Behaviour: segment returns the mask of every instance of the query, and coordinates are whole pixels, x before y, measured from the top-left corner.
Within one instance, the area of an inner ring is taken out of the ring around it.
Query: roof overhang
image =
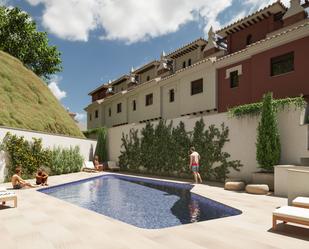
[[[284,13],[288,10],[287,9],[281,2],[282,1],[276,1],[276,2],[270,5],[266,6],[266,7],[255,12],[250,15],[243,18],[223,28],[216,32],[219,36],[224,37],[233,33],[235,33],[239,31],[249,27],[275,14],[280,12]]]
[[[137,73],[143,73],[159,65],[159,61],[155,60],[153,61],[152,61],[135,70],[133,73],[139,74]]]
[[[108,89],[109,88],[108,84],[104,83],[104,84],[98,87],[89,93],[87,94],[90,96],[99,91],[102,89]]]
[[[198,48],[198,47],[207,45],[207,41],[205,39],[201,38],[198,39],[187,44],[170,53],[165,56],[173,59],[175,59]]]

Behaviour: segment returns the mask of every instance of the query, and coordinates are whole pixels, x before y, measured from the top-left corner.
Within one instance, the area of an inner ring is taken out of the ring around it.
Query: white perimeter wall
[[[219,127],[223,121],[228,126],[230,131],[229,136],[230,142],[226,143],[224,150],[230,154],[232,160],[240,160],[243,166],[240,172],[232,172],[230,177],[236,178],[240,178],[249,182],[251,181],[251,173],[258,171],[256,160],[256,132],[259,119],[255,117],[247,117],[239,119],[228,117],[227,113],[220,113],[211,115],[203,116],[206,126],[213,124]],[[278,116],[278,120],[280,132],[282,153],[280,164],[300,164],[300,157],[309,157],[309,153],[307,149],[307,125],[300,125],[301,111],[291,108],[291,110],[282,112]],[[146,124],[131,124],[127,125],[108,129],[108,148],[110,160],[117,161],[120,154],[122,133],[127,134],[131,128],[137,129],[141,130]],[[185,124],[187,131],[193,130],[196,121],[200,119],[200,117],[193,116],[195,117],[184,117],[173,119],[173,125],[176,126],[182,120]]]
[[[63,148],[69,148],[70,146],[74,147],[75,146],[79,146],[81,155],[83,156],[85,160],[89,160],[91,149],[94,152],[96,145],[96,141],[92,140],[76,138],[67,136],[55,135],[44,133],[28,131],[16,129],[0,127],[0,144],[8,131],[12,134],[15,134],[19,136],[24,136],[29,142],[33,138],[42,138],[42,143],[44,148],[51,148],[59,146]],[[3,173],[5,165],[4,163],[3,154],[0,154],[0,182],[4,181],[3,180]]]

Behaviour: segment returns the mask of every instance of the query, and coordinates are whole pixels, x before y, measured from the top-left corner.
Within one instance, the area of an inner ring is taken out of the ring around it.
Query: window
[[[197,79],[199,80],[192,81],[191,84],[191,95],[196,95],[194,94],[202,93],[203,91],[203,79]]]
[[[92,114],[89,114],[89,119],[91,122],[92,118]]]
[[[188,66],[191,66],[192,62],[190,58],[188,61]]]
[[[246,39],[246,45],[248,45],[252,44],[252,36],[253,35],[249,34]]]
[[[146,101],[145,105],[148,106],[153,104],[153,94],[149,94],[147,95],[146,96]]]
[[[136,111],[136,100],[133,100],[132,104],[133,110],[134,111]]]
[[[174,102],[175,98],[175,93],[174,89],[170,89],[169,92],[169,102]]]
[[[234,71],[230,72],[230,88],[233,88],[238,87],[239,83],[239,78],[238,71]]]
[[[274,76],[290,72],[294,70],[294,52],[290,52],[290,53],[285,54],[271,59],[271,76]]]
[[[108,111],[109,117],[111,117],[111,109],[110,107]]]
[[[98,118],[99,115],[98,110],[95,110],[95,118]]]
[[[184,60],[183,64],[183,68],[186,68],[186,62]]]
[[[118,103],[117,106],[117,113],[121,113],[122,111],[122,103]]]
[[[151,80],[150,79],[150,76],[147,76],[147,81]]]

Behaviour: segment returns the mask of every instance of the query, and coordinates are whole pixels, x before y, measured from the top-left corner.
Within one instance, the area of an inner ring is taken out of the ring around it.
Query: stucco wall
[[[191,64],[193,64],[197,62],[197,61],[201,59],[200,57],[201,55],[200,47],[199,47],[191,52],[187,53],[182,56],[175,59],[175,69],[176,71],[183,68],[183,62],[186,62],[186,66],[188,66],[188,60],[191,59]]]
[[[150,79],[150,80],[155,78],[156,76],[156,67],[153,67],[148,70],[144,72],[139,74],[139,83],[142,83],[147,82],[147,78],[149,75]]]
[[[230,133],[229,137],[230,141],[225,145],[224,150],[230,154],[232,160],[241,160],[243,166],[240,172],[232,172],[230,177],[241,178],[249,182],[251,181],[251,174],[258,170],[256,160],[256,131],[258,123],[258,118],[253,118],[249,117],[240,119],[229,118],[226,112],[212,115],[203,116],[204,121],[207,126],[214,124],[218,127],[223,122],[229,127]],[[309,153],[307,149],[307,126],[303,126],[299,125],[299,118],[302,112],[293,110],[280,113],[278,117],[282,148],[282,156],[280,164],[299,164],[301,157],[309,157]],[[108,141],[109,155],[111,160],[117,161],[120,154],[121,146],[121,138],[123,131],[126,135],[131,128],[142,130],[145,124],[128,125],[109,129],[108,136]],[[188,131],[193,130],[196,121],[200,119],[200,117],[195,116],[193,117],[185,117],[173,119],[173,125],[177,125],[180,121],[184,122]]]
[[[257,54],[248,59],[235,63],[229,65],[222,68],[218,69],[218,104],[219,112],[223,112],[227,110],[227,108],[242,104],[255,102],[259,101],[265,92],[273,92],[274,98],[281,98],[305,95],[309,95],[309,87],[308,80],[305,76],[307,73],[307,64],[305,63],[309,55],[309,36],[298,40]],[[294,71],[276,76],[271,76],[271,58],[285,54],[294,51]],[[239,77],[239,86],[235,88],[230,88],[230,79],[226,77],[226,70],[239,65],[242,65],[242,73]]]

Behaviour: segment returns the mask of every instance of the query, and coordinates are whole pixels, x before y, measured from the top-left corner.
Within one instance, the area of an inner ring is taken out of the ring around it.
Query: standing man
[[[202,181],[201,177],[199,173],[199,166],[200,156],[198,152],[196,152],[194,147],[191,147],[190,150],[190,166],[193,173],[194,179],[196,184],[197,184],[199,180],[201,184],[202,182]]]

